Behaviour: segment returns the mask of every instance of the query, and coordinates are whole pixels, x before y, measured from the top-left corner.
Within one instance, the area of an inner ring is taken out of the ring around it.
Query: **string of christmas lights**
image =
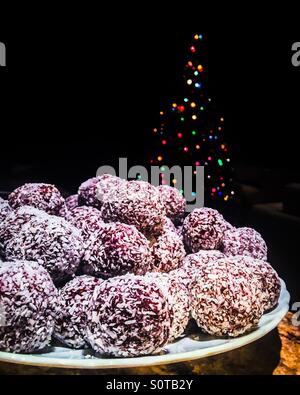
[[[211,98],[205,86],[205,82],[207,75],[207,54],[205,50],[205,37],[201,34],[195,34],[188,52],[188,59],[184,66],[182,95],[180,99],[169,102],[164,110],[160,111],[160,126],[153,129],[154,138],[159,147],[156,152],[150,159],[150,165],[160,165],[161,175],[161,183],[164,184],[164,166],[183,165],[205,166],[205,192],[210,198],[226,201],[232,200],[235,194],[232,181],[232,168],[228,145],[224,139],[224,117],[219,115]],[[176,179],[171,180],[175,187]]]

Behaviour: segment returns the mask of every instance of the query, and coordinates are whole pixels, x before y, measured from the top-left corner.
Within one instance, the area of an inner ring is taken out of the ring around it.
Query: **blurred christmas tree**
[[[218,113],[205,85],[207,78],[207,54],[204,44],[205,40],[202,34],[196,34],[188,51],[188,57],[184,67],[183,80],[183,87],[180,98],[170,101],[160,113],[160,126],[153,129],[154,149],[149,160],[151,165],[159,165],[163,176],[164,166],[178,165],[183,166],[205,166],[205,199],[211,201],[231,201],[234,196],[232,181],[232,170],[228,146],[224,139],[224,118]]]

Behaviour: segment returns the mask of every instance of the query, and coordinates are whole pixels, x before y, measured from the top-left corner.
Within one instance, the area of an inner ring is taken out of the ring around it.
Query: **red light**
[[[183,105],[182,105],[178,106],[179,113],[180,112],[184,112],[185,108]]]
[[[193,46],[192,45],[190,49],[192,53],[195,53],[196,51],[195,47]]]
[[[167,144],[167,141],[166,140],[162,140],[162,144],[165,145]]]
[[[182,136],[182,133],[179,133],[177,134],[178,138],[182,138],[183,134]]]

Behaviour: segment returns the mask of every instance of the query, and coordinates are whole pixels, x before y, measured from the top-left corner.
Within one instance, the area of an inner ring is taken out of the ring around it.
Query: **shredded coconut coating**
[[[83,260],[83,270],[85,274],[93,275],[97,277],[107,278],[124,274],[129,273],[139,274],[143,275],[152,268],[153,262],[149,243],[146,237],[133,226],[117,222],[115,223],[101,224],[98,231],[90,236],[87,245],[86,251]]]
[[[159,228],[161,227],[165,216],[164,209],[159,192],[158,192],[157,188],[146,182],[140,181],[124,181],[116,188],[114,193],[110,193],[108,198],[104,200],[103,205],[101,210],[103,219],[108,222],[114,222],[119,221],[127,224],[136,226],[142,233],[151,234]]]
[[[55,307],[57,302],[57,291],[47,271],[41,266],[35,262],[15,261],[17,262],[0,262],[0,303],[2,314],[0,329],[0,350],[5,352],[28,353],[43,350],[50,342],[54,326]]]
[[[165,295],[168,299],[170,307],[172,310],[172,320],[170,333],[169,342],[171,342],[178,338],[182,336],[186,328],[189,321],[190,315],[190,311],[189,294],[188,289],[184,282],[181,281],[181,279],[176,270],[168,273],[147,273],[146,277],[152,280],[161,288]]]
[[[105,175],[98,176],[90,179],[81,184],[78,191],[78,200],[80,206],[91,206],[99,209],[102,207],[103,201],[107,195],[109,196],[112,190],[117,187],[124,181],[118,177],[107,174],[103,174]]]
[[[166,185],[162,185],[158,187],[158,189],[161,195],[161,198],[164,205],[165,209],[166,216],[170,218],[173,222],[177,224],[181,223],[185,213],[186,204],[186,200],[182,195],[177,188]]]
[[[180,237],[174,232],[169,231],[165,231],[164,233],[157,237],[155,242],[151,247],[152,254],[154,261],[154,271],[167,272],[176,269],[181,265],[184,258],[186,254],[183,243]]]
[[[78,194],[73,194],[75,195],[72,195],[67,198],[66,198],[65,202],[67,210],[72,210],[79,206],[78,198]]]
[[[196,272],[196,270],[194,269],[190,269],[186,270],[183,268],[178,268],[168,273],[174,278],[176,278],[176,281],[183,284],[188,290]]]
[[[217,250],[201,250],[196,253],[187,255],[183,261],[182,268],[186,270],[191,269],[197,269],[208,264],[212,262],[216,262],[220,259],[225,258],[225,256],[221,251]]]
[[[260,287],[261,295],[260,293],[261,302],[264,307],[264,312],[269,311],[277,306],[280,295],[281,289],[281,285],[279,277],[277,273],[271,265],[265,261],[256,259],[246,256],[235,256],[229,258],[237,265],[245,266],[251,270],[254,277],[254,281],[258,282]]]
[[[86,340],[86,331],[87,313],[95,287],[101,284],[102,280],[89,276],[82,275],[75,278],[66,284],[59,292],[57,312],[55,319],[54,337],[67,346],[76,349],[83,348],[87,348],[88,344]]]
[[[258,282],[253,280],[251,270],[236,265],[226,258],[209,264],[198,269],[199,276],[195,277],[190,286],[191,310],[192,316],[203,331],[211,335],[235,337],[242,334],[256,326],[263,313],[263,307],[261,303],[260,290]]]
[[[8,202],[9,201],[3,200],[5,199],[0,198],[0,223],[5,220],[5,219],[12,210]]]
[[[10,206],[14,209],[16,209],[22,206],[31,206],[44,211],[52,215],[60,215],[61,210],[65,203],[65,201],[58,189],[53,185],[49,184],[37,183],[28,183],[18,188],[10,194],[8,198]]]
[[[176,227],[172,221],[168,217],[164,216],[163,215],[161,223],[159,223],[157,227],[154,228],[152,232],[147,236],[151,239],[152,238],[158,237],[157,236],[162,234],[167,231],[177,233],[177,231]]]
[[[195,253],[202,249],[207,250],[214,250],[220,247],[223,235],[226,229],[226,225],[223,216],[216,210],[206,207],[194,210],[185,218],[182,231],[185,245],[190,252]]]
[[[177,235],[183,240],[183,226],[181,225],[182,226],[177,226],[175,230]]]
[[[30,206],[23,206],[11,212],[7,215],[4,221],[0,222],[0,249],[4,254],[6,243],[12,238],[18,234],[24,224],[31,220],[35,216],[41,217],[48,218],[48,215],[43,211],[37,209]]]
[[[85,241],[89,239],[91,234],[98,231],[103,223],[100,211],[94,207],[86,206],[81,206],[69,211],[66,218],[72,225],[81,230],[82,235]]]
[[[240,228],[235,228],[227,230],[224,235],[222,242],[222,250],[226,256],[243,255],[252,257],[258,259],[267,260],[267,246],[261,235],[255,230],[251,228],[245,227]]]
[[[84,252],[83,243],[81,232],[62,218],[44,215],[43,217],[35,216],[23,225],[16,235],[5,244],[5,255],[7,260],[29,260],[36,261],[48,270],[53,280],[57,283],[73,277],[79,265],[82,256]]]
[[[102,354],[111,355],[119,357],[130,357],[147,355],[159,352],[166,344],[170,336],[171,318],[171,310],[167,299],[163,291],[153,281],[141,276],[128,275],[116,277],[103,281],[101,285],[96,287],[92,298],[91,307],[88,311],[87,330],[87,338],[93,349]]]

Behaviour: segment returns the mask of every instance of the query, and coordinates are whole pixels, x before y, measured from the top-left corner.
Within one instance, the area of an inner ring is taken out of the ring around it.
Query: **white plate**
[[[91,350],[73,350],[62,347],[54,347],[45,353],[28,355],[0,352],[0,361],[21,364],[40,366],[67,368],[93,369],[98,368],[122,368],[148,366],[173,363],[201,358],[229,351],[241,347],[254,341],[264,336],[276,327],[288,311],[290,296],[286,288],[285,283],[281,280],[282,287],[279,302],[277,308],[262,317],[257,328],[251,332],[237,338],[229,339],[218,339],[198,333],[199,340],[193,340],[193,335],[187,336],[172,344],[166,345],[164,355],[147,356],[132,358],[108,358],[94,357]]]

